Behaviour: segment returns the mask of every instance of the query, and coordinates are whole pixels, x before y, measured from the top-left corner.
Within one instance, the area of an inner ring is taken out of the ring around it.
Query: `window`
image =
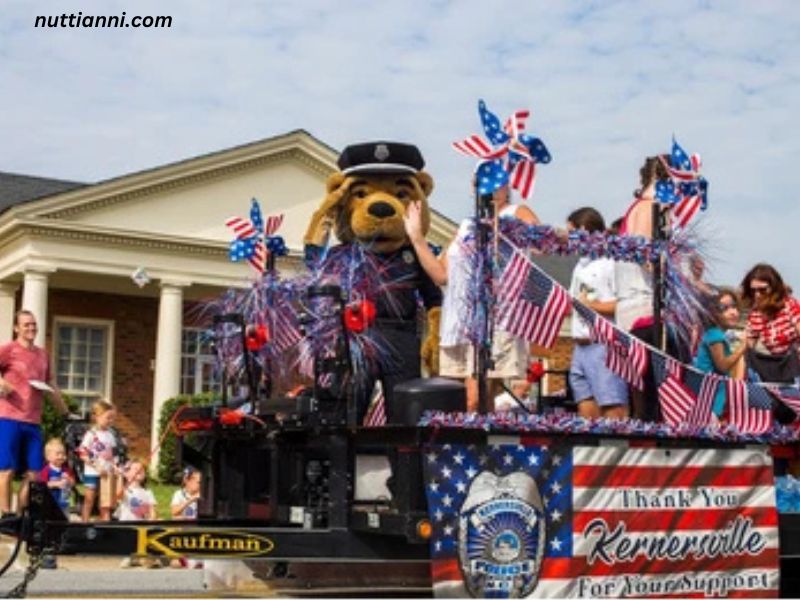
[[[196,394],[208,392],[217,392],[221,389],[215,373],[216,358],[211,349],[211,341],[207,332],[203,329],[191,328],[184,328],[182,336],[181,379],[180,391],[183,394]]]
[[[55,357],[54,366],[56,382],[61,390],[79,403],[78,411],[84,416],[88,415],[92,402],[101,398],[110,399],[111,367],[113,328],[113,322],[78,319],[56,318],[54,323],[55,349]]]

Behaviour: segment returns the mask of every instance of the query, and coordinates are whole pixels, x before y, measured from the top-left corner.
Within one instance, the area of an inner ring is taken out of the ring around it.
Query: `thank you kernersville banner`
[[[432,540],[432,572],[437,597],[692,597],[777,597],[779,585],[778,531],[771,457],[766,448],[732,449],[648,448],[620,446],[533,445],[464,446],[448,445],[430,447],[426,456],[426,491],[434,534]]]

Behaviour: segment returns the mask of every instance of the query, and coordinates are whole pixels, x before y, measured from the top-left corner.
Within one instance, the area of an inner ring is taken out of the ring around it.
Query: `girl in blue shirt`
[[[738,297],[732,289],[721,289],[714,305],[711,309],[712,318],[702,338],[693,363],[700,371],[738,378],[742,378],[744,373],[744,362],[742,358],[748,346],[741,342],[735,351],[731,349],[730,340],[739,338],[738,333],[733,329],[738,325],[740,317]],[[725,406],[725,385],[719,384],[712,409],[715,415],[719,417],[722,413]]]

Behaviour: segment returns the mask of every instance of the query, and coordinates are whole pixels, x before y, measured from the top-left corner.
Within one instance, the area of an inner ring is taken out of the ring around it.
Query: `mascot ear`
[[[434,188],[434,183],[432,178],[427,172],[421,171],[416,173],[416,177],[422,189],[426,196],[430,196]]]

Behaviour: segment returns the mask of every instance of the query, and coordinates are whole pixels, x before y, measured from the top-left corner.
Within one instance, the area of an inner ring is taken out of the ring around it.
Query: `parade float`
[[[420,356],[435,370],[438,291],[430,286],[405,238],[402,217],[410,201],[426,201],[433,184],[417,148],[385,141],[348,147],[306,234],[308,273],[291,279],[280,276],[275,259],[287,251],[278,231],[281,217],[264,218],[255,200],[249,218],[232,217],[231,260],[249,260],[257,275],[249,288],[233,290],[207,307],[225,391],[218,405],[180,409],[170,424],[181,438],[181,460],[205,473],[199,521],[67,524],[44,486],[37,485],[24,518],[2,524],[4,533],[16,534],[33,558],[29,581],[43,552],[244,559],[274,581],[302,581],[302,586],[434,593],[444,597],[756,597],[800,595],[796,557],[800,556],[800,516],[777,510],[775,456],[793,452],[799,440],[793,417],[800,410],[800,391],[795,385],[745,381],[701,372],[665,353],[663,338],[650,346],[602,318],[571,296],[530,258],[534,254],[601,257],[650,267],[653,276],[655,329],[688,340],[704,309],[685,272],[685,261],[698,247],[691,228],[692,217],[707,207],[707,186],[698,161],[674,142],[669,157],[670,177],[658,187],[652,239],[604,233],[570,232],[498,218],[486,200],[498,186],[512,186],[524,200],[532,193],[537,168],[551,159],[542,141],[526,132],[528,112],[516,111],[504,124],[481,103],[480,114],[485,136],[473,135],[453,145],[477,160],[475,208],[463,246],[472,273],[459,334],[474,347],[481,411],[466,413],[464,385],[437,377],[420,378]],[[607,366],[637,389],[649,372],[655,378],[659,421],[583,419],[568,411],[490,413],[485,379],[495,327],[541,346],[552,345],[569,311],[589,324],[593,341],[607,345]],[[710,402],[723,385],[730,404],[724,420],[713,416]],[[774,417],[778,405],[790,409],[792,417],[779,424]],[[228,392],[230,382],[245,382],[239,398]],[[289,392],[283,381],[302,383]]]

